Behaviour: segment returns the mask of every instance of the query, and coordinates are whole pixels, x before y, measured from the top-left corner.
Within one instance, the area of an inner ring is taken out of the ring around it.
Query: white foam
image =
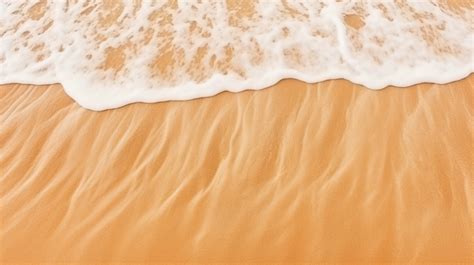
[[[247,1],[231,6],[228,1],[207,1],[191,0],[169,1],[100,1],[45,1],[43,6],[29,1],[6,0],[0,3],[0,83],[25,83],[38,84],[61,83],[68,94],[84,107],[94,110],[101,110],[118,107],[134,102],[154,102],[170,100],[184,100],[213,95],[225,90],[237,92],[247,89],[260,89],[271,85],[284,78],[294,78],[311,83],[330,79],[343,78],[373,89],[379,89],[390,85],[407,86],[423,82],[445,83],[460,79],[474,71],[474,31],[472,21],[472,7],[449,8],[444,2],[428,1],[409,1],[405,3],[398,1],[308,1]],[[347,25],[346,19],[355,14],[363,22],[358,29]]]

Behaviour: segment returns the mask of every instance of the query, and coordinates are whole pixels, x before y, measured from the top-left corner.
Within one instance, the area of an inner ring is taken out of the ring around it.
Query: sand
[[[44,86],[6,85],[0,87],[0,262],[5,263],[49,263],[60,262],[103,263],[236,262],[259,263],[333,262],[464,263],[472,262],[472,235],[473,98],[474,74],[466,79],[446,85],[423,84],[408,88],[389,88],[375,92],[340,79],[311,85],[293,80],[285,80],[268,89],[238,93],[222,93],[214,97],[187,101],[129,105],[122,108],[100,112],[86,110],[70,99],[59,85]]]

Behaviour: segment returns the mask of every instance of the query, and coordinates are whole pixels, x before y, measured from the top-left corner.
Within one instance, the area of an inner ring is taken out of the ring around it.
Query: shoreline
[[[235,94],[250,91],[257,91],[270,89],[274,89],[279,86],[280,83],[285,82],[301,83],[310,86],[317,86],[320,84],[334,82],[347,82],[351,85],[359,88],[373,91],[377,91],[389,89],[410,89],[419,86],[430,86],[449,85],[454,83],[461,82],[466,79],[471,79],[474,73],[468,73],[467,75],[457,80],[445,82],[429,82],[429,81],[412,84],[402,85],[388,85],[381,88],[370,88],[343,78],[329,78],[322,81],[312,82],[308,82],[298,78],[282,78],[268,86],[261,88],[247,88],[235,90],[229,89],[207,95],[194,97],[192,96],[188,98],[186,95],[183,99],[166,99],[161,101],[157,101],[154,99],[142,100],[134,99],[133,102],[121,104],[121,103],[116,107],[108,107],[95,109],[84,106],[76,101],[73,95],[72,97],[61,83],[40,84],[18,83],[10,83],[0,84],[0,88],[16,86],[31,86],[46,87],[50,86],[59,87],[74,101],[86,109],[99,112],[116,109],[135,104],[157,104],[165,102],[181,102],[190,101],[213,97],[223,93],[230,93]]]

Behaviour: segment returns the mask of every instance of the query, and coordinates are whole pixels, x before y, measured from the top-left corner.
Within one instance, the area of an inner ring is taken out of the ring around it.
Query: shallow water
[[[295,78],[309,83],[341,78],[378,90],[388,85],[407,86],[423,82],[446,83],[464,78],[474,70],[474,27],[472,21],[474,6],[472,1],[324,1],[301,0],[295,1],[173,0],[99,1],[55,0],[27,1],[10,0],[0,3],[0,83],[17,83],[40,84],[61,83],[68,94],[84,107],[95,110],[115,108],[134,102],[154,102],[170,100],[183,100],[214,95],[225,90],[234,91],[265,88],[284,78]]]

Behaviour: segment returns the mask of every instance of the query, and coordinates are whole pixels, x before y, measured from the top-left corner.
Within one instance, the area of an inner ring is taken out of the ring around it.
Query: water
[[[373,89],[380,89],[389,85],[407,86],[423,82],[445,83],[460,79],[474,71],[473,54],[474,31],[472,21],[472,4],[449,5],[446,1],[301,1],[120,1],[18,1],[9,0],[0,2],[0,83],[18,83],[41,84],[61,83],[68,94],[82,106],[94,110],[101,110],[119,107],[132,102],[154,102],[172,100],[184,100],[214,95],[225,90],[234,91],[265,88],[285,78],[294,78],[312,83],[329,79],[343,78]]]

